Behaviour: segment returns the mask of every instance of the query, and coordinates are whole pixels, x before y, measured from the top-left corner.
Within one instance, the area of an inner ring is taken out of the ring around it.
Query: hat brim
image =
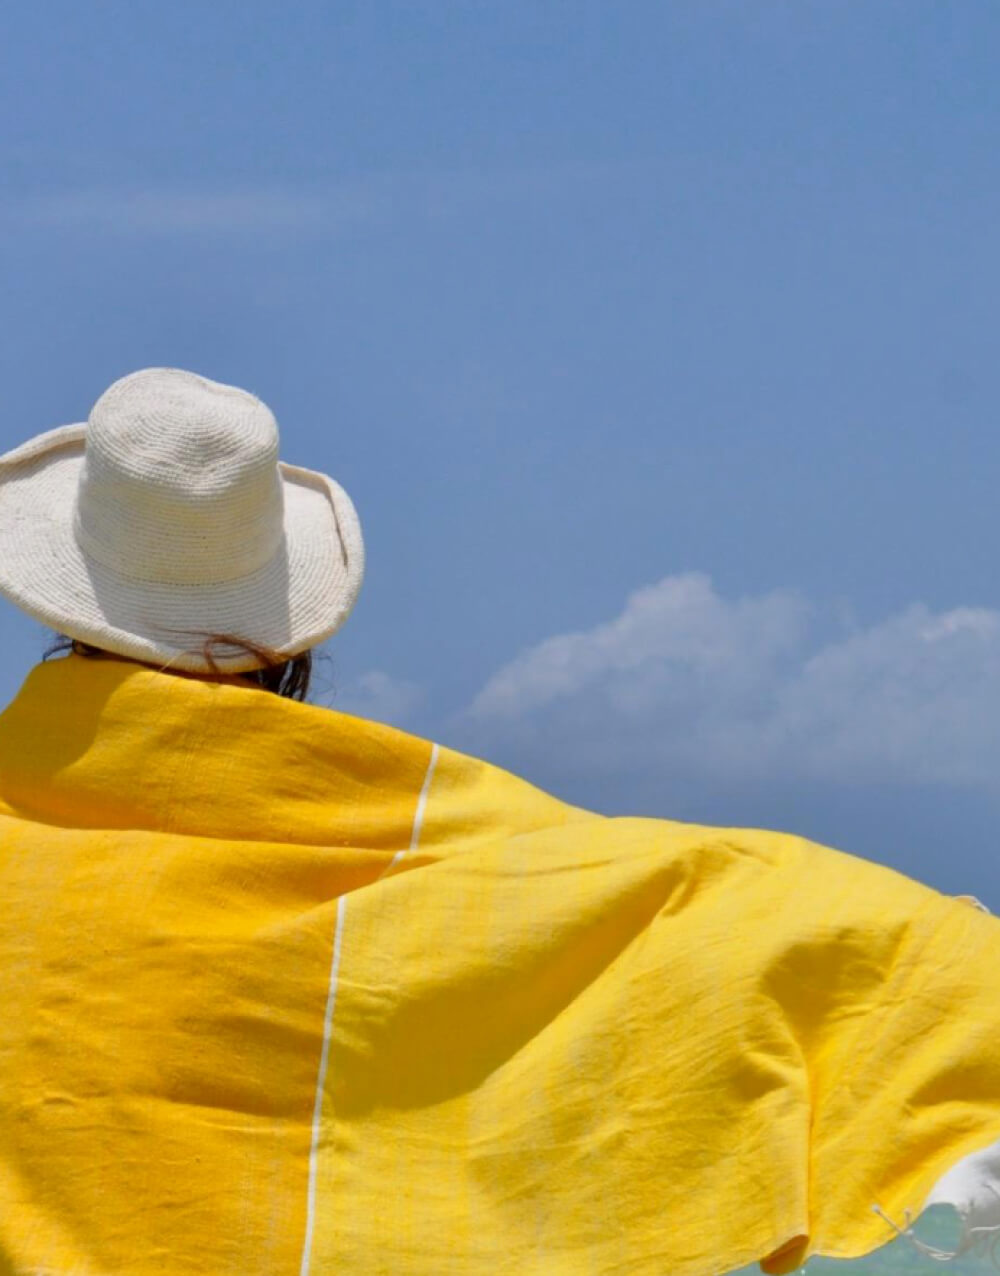
[[[84,459],[85,426],[71,425],[47,432],[0,458],[0,592],[31,617],[66,635],[122,656],[193,672],[208,672],[212,666],[205,654],[205,639],[228,636],[292,657],[322,642],[343,625],[357,598],[364,573],[364,549],[358,517],[347,493],[327,475],[280,463],[284,500],[284,537],[279,551],[264,567],[238,579],[210,585],[178,585],[123,577],[90,560],[79,548],[73,526],[77,488]],[[221,646],[212,650],[212,662],[228,673],[259,668],[260,658],[240,648]]]

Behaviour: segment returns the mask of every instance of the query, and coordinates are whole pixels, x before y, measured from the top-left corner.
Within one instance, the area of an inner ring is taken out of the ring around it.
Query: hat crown
[[[78,492],[74,529],[83,553],[105,567],[136,580],[166,584],[215,584],[249,575],[270,560],[280,547],[283,533],[283,493],[278,461],[279,436],[274,416],[264,403],[248,392],[177,369],[147,369],[119,379],[96,402],[87,423],[84,465]]]

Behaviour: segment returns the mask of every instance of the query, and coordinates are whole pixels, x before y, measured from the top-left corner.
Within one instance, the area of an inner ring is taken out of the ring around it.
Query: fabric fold
[[[600,816],[565,804],[490,764],[375,723],[286,701],[244,685],[165,675],[121,661],[68,658],[38,667],[0,720],[0,1269],[77,1276],[355,1272],[432,1276],[486,1271],[521,1276],[709,1276],[762,1260],[768,1272],[791,1272],[812,1254],[857,1257],[892,1239],[890,1223],[947,1199],[976,1227],[1000,1186],[999,928],[997,919],[885,868],[785,833]]]

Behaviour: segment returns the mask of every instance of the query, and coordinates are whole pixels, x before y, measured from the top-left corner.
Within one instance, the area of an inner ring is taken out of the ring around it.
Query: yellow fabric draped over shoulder
[[[492,766],[393,729],[242,686],[157,673],[123,662],[69,658],[39,666],[0,720],[0,1268],[18,1276],[265,1276],[324,1274],[571,1276],[711,1276],[763,1258],[769,1272],[791,1271],[813,1253],[858,1256],[892,1239],[874,1204],[894,1219],[918,1211],[936,1181],[961,1158],[1000,1139],[1000,922],[891,871],[786,834],[641,819],[608,819],[566,805]]]

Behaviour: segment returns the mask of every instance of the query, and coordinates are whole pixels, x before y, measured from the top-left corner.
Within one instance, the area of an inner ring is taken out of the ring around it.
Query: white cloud
[[[597,688],[610,696],[624,712],[632,702],[640,713],[655,685],[659,694],[686,700],[702,697],[701,685],[708,681],[718,690],[723,682],[731,694],[758,682],[763,672],[799,643],[809,613],[806,604],[793,594],[779,593],[727,603],[716,595],[706,575],[691,574],[669,578],[632,594],[620,616],[587,632],[559,636],[548,639],[495,674],[470,706],[473,717],[516,718],[562,700]]]
[[[779,757],[801,752],[800,767],[814,776],[832,775],[844,779],[950,783],[1000,790],[1000,612],[963,607],[935,615],[922,605],[916,605],[863,632],[832,642],[807,657],[784,685],[769,726],[769,747]]]
[[[242,188],[151,186],[136,188],[107,186],[76,189],[5,203],[0,210],[20,224],[143,235],[290,232],[326,234],[353,227],[396,221],[436,221],[475,211],[540,200],[601,186],[632,171],[630,164],[611,165],[567,165],[535,169],[446,171],[434,173],[378,173],[322,185]]]
[[[424,701],[423,690],[411,682],[393,678],[382,671],[370,671],[360,675],[328,698],[329,705],[337,711],[405,728]]]
[[[796,781],[842,784],[944,783],[1000,792],[1000,612],[964,607],[937,614],[919,604],[865,629],[850,631],[841,623],[831,636],[830,622],[802,597],[785,591],[738,599],[723,599],[704,574],[671,576],[632,595],[619,616],[586,632],[555,636],[526,652],[493,675],[453,727],[460,742],[534,776],[608,779],[625,774],[666,794],[688,783]]]

